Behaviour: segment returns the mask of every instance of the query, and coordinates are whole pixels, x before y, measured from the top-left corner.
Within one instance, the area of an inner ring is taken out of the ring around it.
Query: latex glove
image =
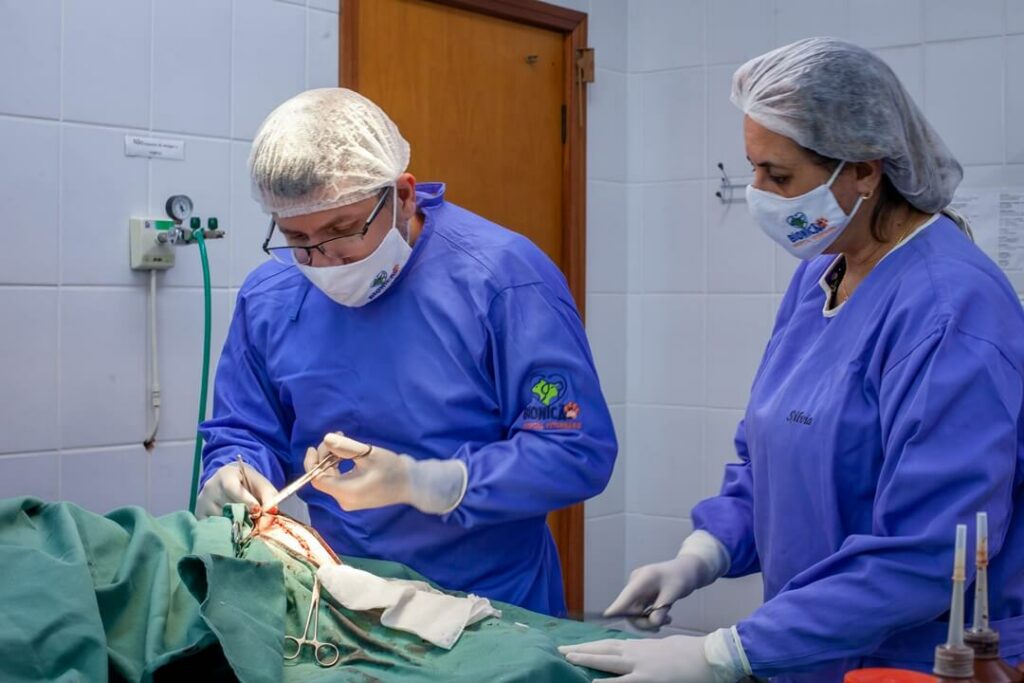
[[[563,646],[558,649],[569,662],[575,665],[619,675],[619,677],[604,679],[608,682],[627,683],[719,683],[704,654],[704,638],[679,635],[662,639],[630,640],[605,640],[571,646]]]
[[[222,515],[224,505],[234,503],[245,503],[252,514],[261,508],[264,502],[276,494],[278,489],[251,465],[245,465],[245,479],[242,475],[242,465],[236,462],[224,465],[206,482],[198,496],[196,506],[196,517],[200,519],[212,516]],[[246,480],[252,490],[246,489]]]
[[[675,636],[662,639],[634,640],[605,640],[558,648],[568,661],[575,665],[621,675],[621,677],[604,679],[611,682],[626,683],[734,683],[751,673],[736,628],[721,628],[705,637]]]
[[[308,448],[304,464],[307,472],[331,452],[353,462],[353,469],[343,474],[333,466],[311,481],[314,487],[336,499],[344,510],[361,510],[407,503],[428,514],[446,514],[458,506],[465,492],[468,474],[465,466],[461,461],[435,459],[419,460],[376,446],[365,456],[368,446],[338,433],[326,434],[318,449]]]
[[[697,555],[683,554],[674,559],[637,568],[631,574],[627,584],[613,603],[604,613],[605,617],[626,616],[635,627],[647,630],[656,630],[672,621],[669,612],[673,604],[698,589],[710,584],[718,578],[714,569]],[[636,616],[651,606],[665,606],[646,617]]]

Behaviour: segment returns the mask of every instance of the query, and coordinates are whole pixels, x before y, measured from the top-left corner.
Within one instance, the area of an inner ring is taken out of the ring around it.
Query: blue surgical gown
[[[279,488],[303,472],[304,451],[332,430],[418,458],[460,459],[468,469],[468,486],[462,503],[450,514],[434,517],[405,505],[353,512],[342,511],[335,500],[308,486],[299,494],[309,507],[311,523],[338,553],[401,562],[442,585],[559,616],[565,609],[559,558],[546,522],[546,513],[597,495],[608,483],[617,451],[615,435],[580,318],[563,276],[549,259],[530,241],[445,201],[443,184],[420,184],[417,195],[425,223],[405,269],[385,295],[363,308],[346,308],[330,300],[295,269],[269,261],[254,270],[241,288],[216,378],[213,418],[204,423],[204,481],[239,453]]]
[[[943,215],[880,262],[833,318],[822,316],[826,295],[818,282],[834,257],[823,256],[799,267],[783,300],[735,440],[740,462],[727,466],[720,494],[695,506],[693,523],[721,540],[731,557],[730,577],[763,571],[765,604],[736,626],[755,674],[781,675],[779,681],[841,681],[844,670],[875,664],[930,671],[934,647],[946,639],[956,523],[968,524],[971,552],[976,511],[988,512],[992,561],[989,570],[991,612],[1006,658],[1024,655],[1024,514],[1022,503],[1024,320],[1021,304],[1002,272]],[[967,621],[974,603],[968,590]]]

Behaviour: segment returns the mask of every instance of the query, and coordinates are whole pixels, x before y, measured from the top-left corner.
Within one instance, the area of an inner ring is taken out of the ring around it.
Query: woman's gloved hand
[[[707,652],[709,639],[719,638],[723,630],[705,637],[695,637],[681,635],[658,639],[620,640],[613,639],[560,647],[559,650],[571,664],[619,675],[605,680],[610,683],[734,683],[744,676],[745,672],[730,661],[710,662]]]
[[[336,499],[344,510],[360,510],[407,503],[428,514],[445,514],[456,508],[461,501],[467,485],[467,469],[461,461],[432,459],[419,460],[376,446],[370,447],[336,432],[326,435],[318,448],[308,449],[304,463],[305,470],[310,470],[331,453],[353,462],[353,469],[343,474],[335,467],[331,467],[312,481],[314,487]]]
[[[696,555],[683,554],[671,560],[639,567],[632,572],[627,584],[613,603],[604,613],[605,617],[626,616],[637,628],[656,631],[672,621],[669,612],[673,604],[696,590],[709,584],[718,578],[704,560]],[[658,607],[646,616],[638,616],[651,606]]]

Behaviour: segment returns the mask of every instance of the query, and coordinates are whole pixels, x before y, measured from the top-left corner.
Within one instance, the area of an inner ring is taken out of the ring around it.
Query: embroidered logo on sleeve
[[[532,377],[526,385],[528,390],[527,405],[523,412],[523,428],[530,430],[578,430],[582,428],[581,407],[576,401],[572,400],[570,387],[564,377],[558,374],[540,374]]]

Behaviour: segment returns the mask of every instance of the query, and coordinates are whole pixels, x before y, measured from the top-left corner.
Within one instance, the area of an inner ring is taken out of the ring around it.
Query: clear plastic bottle
[[[987,577],[988,558],[988,536],[987,513],[979,511],[976,518],[976,567],[974,617],[972,628],[964,635],[964,641],[974,651],[974,677],[982,683],[1024,683],[1024,674],[1012,667],[999,657],[999,633],[990,628]]]

